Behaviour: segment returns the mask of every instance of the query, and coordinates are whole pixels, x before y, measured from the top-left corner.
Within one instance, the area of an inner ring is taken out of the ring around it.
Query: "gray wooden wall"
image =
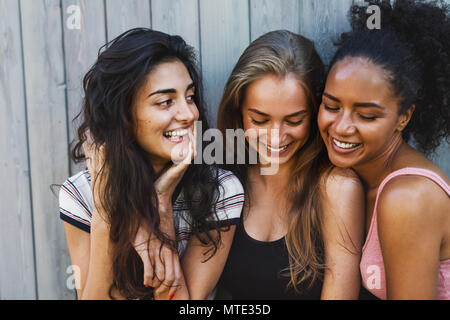
[[[70,261],[62,225],[59,219],[57,196],[51,192],[50,185],[63,182],[67,177],[80,169],[69,160],[69,143],[73,138],[76,125],[71,121],[79,111],[82,94],[81,79],[96,58],[99,47],[131,27],[143,26],[181,36],[198,49],[211,114],[214,119],[218,103],[225,82],[235,62],[249,43],[265,32],[278,29],[286,29],[300,33],[316,41],[318,49],[325,61],[329,61],[333,51],[331,40],[339,33],[349,28],[345,14],[353,0],[48,0],[0,0],[0,132],[1,168],[0,203],[0,299],[74,299],[74,293],[66,284],[70,276],[67,272]],[[81,29],[68,29],[67,22],[71,15],[67,10],[73,4],[81,9]],[[439,150],[436,160],[450,175],[449,149],[448,144]]]

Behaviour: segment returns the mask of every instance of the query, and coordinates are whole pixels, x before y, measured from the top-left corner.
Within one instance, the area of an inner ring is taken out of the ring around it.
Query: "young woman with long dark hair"
[[[250,44],[239,59],[227,82],[220,105],[217,125],[225,137],[227,129],[243,129],[248,135],[239,137],[237,142],[245,145],[247,163],[225,166],[239,177],[244,187],[246,200],[242,216],[219,285],[222,298],[238,299],[357,299],[360,288],[359,260],[362,243],[364,202],[362,187],[358,178],[352,171],[332,168],[317,126],[317,114],[324,81],[324,67],[312,41],[288,31],[273,31],[262,36]],[[257,152],[260,162],[250,163],[251,152]],[[262,169],[277,168],[268,175],[261,174]]]
[[[190,164],[196,149],[195,122],[201,120],[203,131],[208,130],[200,80],[193,49],[179,37],[143,28],[126,31],[103,48],[96,62],[84,78],[84,96],[81,125],[78,130],[78,141],[73,151],[73,158],[78,161],[86,160],[88,169],[68,179],[60,191],[60,216],[64,223],[72,264],[80,271],[77,294],[80,299],[126,298],[130,299],[173,298],[177,299],[206,298],[213,290],[225,262],[242,206],[243,194],[239,180],[230,173],[212,166]],[[182,269],[194,270],[184,273]]]
[[[355,170],[363,182],[366,200],[366,236],[360,267],[364,287],[380,299],[450,299],[450,181],[442,169],[426,158],[442,141],[448,141],[450,121],[450,31],[449,6],[443,2],[431,2],[408,0],[396,0],[392,8],[390,1],[368,1],[369,5],[378,5],[381,15],[381,30],[368,30],[365,23],[369,17],[364,6],[355,5],[351,9],[352,32],[343,34],[338,51],[331,63],[318,118],[319,127],[331,161],[334,165]],[[414,138],[415,149],[407,143]]]

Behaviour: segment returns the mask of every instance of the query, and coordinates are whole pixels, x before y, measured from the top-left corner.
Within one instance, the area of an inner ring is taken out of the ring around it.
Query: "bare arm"
[[[76,282],[80,286],[77,286],[77,295],[78,299],[87,299],[104,300],[111,299],[109,295],[109,290],[112,283],[112,263],[110,254],[109,235],[109,229],[103,225],[92,228],[90,234],[69,224],[64,222],[65,231],[71,258],[72,264],[78,267],[80,272],[79,277]],[[116,299],[122,299],[116,292],[113,297]]]
[[[359,268],[364,232],[364,192],[361,183],[355,174],[350,171],[344,171],[341,169],[334,169],[328,178],[325,184],[325,189],[323,193],[323,230],[325,250],[325,262],[327,266],[324,277],[321,299],[358,299],[360,287],[360,273]]]
[[[444,232],[445,224],[443,219],[448,213],[449,200],[442,190],[432,182],[422,177],[408,176],[404,177],[397,177],[387,184],[380,196],[377,210],[378,216],[378,231],[384,262],[386,278],[387,299],[436,299],[440,250]]]
[[[216,286],[218,282],[226,262],[233,239],[236,228],[236,226],[232,226],[228,232],[221,232],[221,240],[217,252],[208,261],[204,262],[205,258],[204,253],[206,248],[196,236],[192,237],[189,241],[184,255],[182,261],[182,267],[185,275],[185,279],[189,290],[190,298],[193,300],[202,300],[206,299]],[[214,231],[214,236],[216,236],[218,232]]]

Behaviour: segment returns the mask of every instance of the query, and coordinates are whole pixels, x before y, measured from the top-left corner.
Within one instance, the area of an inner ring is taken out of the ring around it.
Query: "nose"
[[[176,114],[175,115],[175,119],[180,122],[189,123],[190,123],[196,120],[196,116],[198,113],[195,103],[189,103],[184,100],[186,99],[181,99],[181,101],[177,106]]]
[[[269,130],[268,134],[267,132],[269,141],[268,142],[271,146],[275,147],[279,147],[283,141],[284,139],[284,132],[285,132],[283,124],[276,122],[271,127]]]
[[[342,136],[348,136],[354,134],[356,131],[355,125],[354,125],[351,113],[349,112],[343,112],[335,119],[334,128],[335,133]]]

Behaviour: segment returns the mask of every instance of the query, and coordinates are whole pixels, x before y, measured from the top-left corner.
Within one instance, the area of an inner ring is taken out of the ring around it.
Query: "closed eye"
[[[364,120],[371,121],[375,120],[377,117],[375,116],[366,116],[359,114],[359,117]]]
[[[262,125],[266,123],[267,123],[268,120],[266,120],[258,121],[254,119],[251,119],[251,122],[257,125]]]
[[[303,118],[302,120],[296,121],[285,121],[290,125],[295,125],[293,126],[297,125],[301,125],[299,124],[303,123]]]
[[[327,110],[332,111],[337,111],[340,109],[337,107],[332,107],[326,104],[324,104],[324,108]]]

